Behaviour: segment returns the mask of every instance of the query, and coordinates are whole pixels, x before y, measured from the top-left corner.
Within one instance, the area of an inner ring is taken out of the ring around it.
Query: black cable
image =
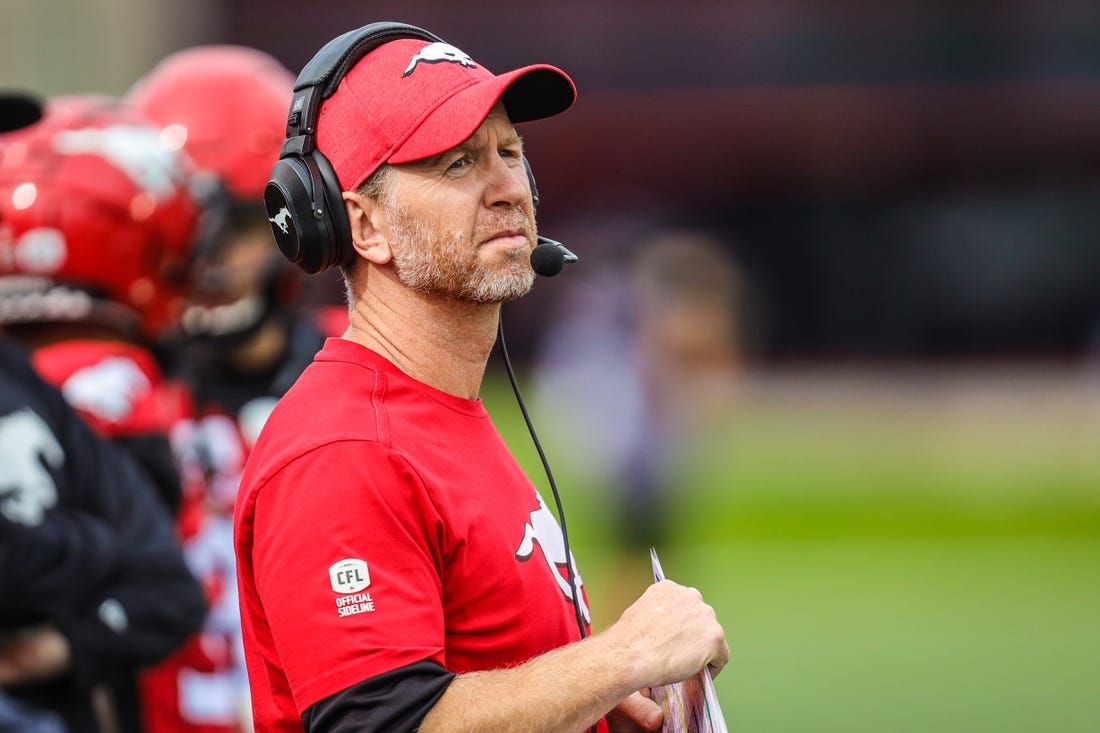
[[[576,583],[576,574],[568,537],[565,515],[560,495],[546,456],[535,430],[519,388],[518,383],[507,350],[501,317],[498,321],[498,338],[505,366],[513,391],[545,471],[555,502],[562,535],[567,567],[567,577],[570,588],[577,623],[581,639],[587,638],[587,634],[579,597],[580,591]]]
[[[503,328],[502,314],[498,319],[498,338],[505,367],[516,399],[545,471],[555,502],[562,535],[567,567],[567,578],[570,588],[578,629],[582,640],[586,638],[587,634],[579,599],[580,590],[577,586],[573,558],[569,542],[566,521],[562,501],[547,458],[539,440],[521,394],[515,374],[507,350]],[[590,727],[590,733],[597,733],[598,727],[596,723]]]

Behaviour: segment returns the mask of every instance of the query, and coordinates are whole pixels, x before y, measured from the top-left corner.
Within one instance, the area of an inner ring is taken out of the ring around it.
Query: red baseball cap
[[[405,163],[439,154],[461,144],[477,130],[498,100],[502,102],[513,124],[554,116],[570,108],[577,97],[575,85],[566,73],[551,65],[530,65],[497,76],[448,43],[402,38],[384,44],[366,55],[344,76],[335,92],[320,107],[316,137],[318,150],[330,161],[344,190],[355,190],[383,163]]]

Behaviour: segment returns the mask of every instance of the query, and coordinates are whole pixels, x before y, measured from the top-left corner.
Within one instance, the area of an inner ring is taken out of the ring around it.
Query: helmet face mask
[[[75,313],[69,318],[50,303],[63,291],[77,290],[91,295],[98,308],[86,320],[112,320],[122,331],[131,320],[141,338],[156,342],[176,326],[188,288],[189,261],[202,212],[192,188],[194,173],[186,157],[163,146],[160,131],[113,98],[96,95],[71,95],[48,100],[42,121],[3,138],[4,152],[0,160],[0,277],[27,276],[52,284],[43,290],[37,312],[28,299],[21,314],[5,313],[4,318],[22,321],[80,320]]]
[[[251,211],[252,217],[234,216],[216,245],[205,249],[195,260],[192,279],[193,287],[190,301],[181,323],[188,339],[209,341],[221,348],[231,348],[245,343],[270,319],[288,316],[286,306],[299,294],[294,286],[298,278],[272,244],[270,230],[261,212]]]

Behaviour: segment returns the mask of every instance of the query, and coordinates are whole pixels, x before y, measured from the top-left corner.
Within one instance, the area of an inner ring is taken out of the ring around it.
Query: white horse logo
[[[49,426],[38,415],[27,407],[19,411],[0,418],[0,460],[4,466],[3,479],[0,483],[0,511],[9,521],[29,526],[37,526],[42,522],[47,512],[58,504],[58,489],[47,468],[60,469],[64,463],[65,454]]]
[[[285,234],[289,233],[289,227],[290,213],[288,208],[284,206],[279,211],[274,217],[269,217],[269,221],[280,229]]]
[[[516,552],[516,558],[522,561],[528,561],[534,554],[534,545],[537,544],[542,550],[542,555],[559,587],[565,596],[572,601],[575,596],[580,600],[581,609],[585,620],[590,622],[590,612],[580,592],[584,582],[576,571],[576,564],[572,557],[566,555],[564,538],[556,519],[538,495],[539,508],[531,513],[529,521],[524,525],[524,535]],[[575,588],[571,588],[561,571],[569,567],[570,563],[574,570]]]
[[[424,47],[413,57],[402,77],[410,76],[420,62],[432,64],[443,62],[455,63],[468,68],[476,68],[475,64],[469,55],[457,48],[449,44],[440,42],[434,42]]]
[[[152,390],[152,385],[148,377],[134,361],[122,356],[113,356],[77,370],[64,381],[61,390],[69,403],[106,421],[117,423],[132,414],[140,400],[146,397]]]
[[[103,128],[88,128],[59,132],[53,143],[57,152],[67,155],[91,154],[100,156],[125,173],[133,183],[159,200],[165,200],[175,193],[183,174],[179,166],[177,154],[161,145],[159,131],[145,126],[115,125]]]

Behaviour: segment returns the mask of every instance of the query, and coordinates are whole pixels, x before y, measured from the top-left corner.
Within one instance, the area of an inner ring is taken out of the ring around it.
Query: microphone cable
[[[580,590],[577,586],[573,557],[570,546],[563,504],[547,458],[536,432],[520,391],[517,379],[508,354],[503,327],[502,313],[498,318],[498,338],[502,356],[512,389],[546,474],[556,506],[562,536],[567,567],[567,579],[570,587],[575,616],[581,640],[588,637],[579,600]],[[597,733],[598,721],[591,726],[589,733]]]
[[[560,494],[546,455],[538,437],[521,392],[507,349],[503,325],[503,306],[498,316],[498,339],[503,360],[512,389],[548,480],[555,503],[566,557],[567,575],[576,621],[581,641],[588,637],[581,607],[580,590],[576,581],[577,574],[574,565],[574,560],[570,545],[565,514]],[[576,263],[579,258],[558,242],[540,236],[531,256],[532,269],[539,275],[549,277],[557,275],[565,263]],[[536,206],[538,202],[537,193],[526,158],[524,158]],[[589,733],[598,733],[598,720],[589,728]]]
[[[565,515],[561,498],[546,455],[534,427],[521,393],[515,373],[508,354],[503,327],[503,319],[501,315],[498,319],[498,339],[507,374],[513,391],[531,437],[539,456],[550,486],[556,506],[562,536],[567,567],[567,578],[569,585],[576,619],[581,639],[585,639],[588,635],[584,622],[579,596],[581,590],[577,587],[573,556],[570,547]]]

